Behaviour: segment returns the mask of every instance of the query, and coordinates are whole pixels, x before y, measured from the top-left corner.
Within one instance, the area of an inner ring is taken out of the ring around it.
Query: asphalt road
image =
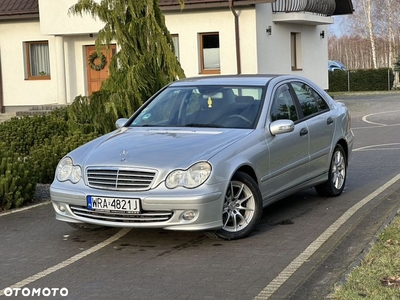
[[[326,299],[356,261],[360,260],[376,234],[394,215],[400,207],[400,150],[400,94],[388,95],[378,95],[335,98],[346,103],[352,114],[352,127],[356,137],[354,151],[351,158],[347,183],[344,193],[338,198],[323,198],[318,196],[313,189],[309,189],[274,204],[266,208],[260,225],[250,237],[236,241],[223,241],[207,238],[200,232],[176,232],[150,229],[146,230],[108,229],[89,232],[77,231],[65,224],[55,220],[51,204],[44,204],[24,210],[0,215],[0,297],[7,299],[150,299],[154,300],[185,299]]]

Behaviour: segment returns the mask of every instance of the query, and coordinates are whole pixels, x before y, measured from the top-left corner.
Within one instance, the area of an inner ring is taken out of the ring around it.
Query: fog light
[[[65,212],[66,211],[65,207],[61,204],[60,205],[59,203],[58,208],[60,211],[61,212]]]
[[[196,215],[197,214],[193,211],[191,210],[189,211],[185,211],[182,215],[182,219],[186,221],[189,221],[194,219]]]

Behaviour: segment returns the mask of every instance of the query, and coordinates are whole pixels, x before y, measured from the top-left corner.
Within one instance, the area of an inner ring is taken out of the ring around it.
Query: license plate
[[[113,212],[140,213],[140,206],[139,199],[126,199],[106,197],[88,196],[87,199],[87,208],[91,210],[99,210]]]

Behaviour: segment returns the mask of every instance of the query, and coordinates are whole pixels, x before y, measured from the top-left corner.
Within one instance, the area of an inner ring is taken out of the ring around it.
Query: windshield
[[[254,128],[256,123],[261,105],[260,105],[263,94],[263,87],[221,86],[200,86],[186,87],[170,87],[164,90],[147,105],[132,122],[131,126],[154,126],[177,127],[212,127],[235,128]]]

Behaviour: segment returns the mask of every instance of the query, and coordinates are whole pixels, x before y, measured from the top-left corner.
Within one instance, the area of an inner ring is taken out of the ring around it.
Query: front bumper
[[[57,220],[74,223],[86,223],[114,227],[147,228],[161,228],[171,230],[208,230],[222,228],[222,210],[225,191],[227,183],[222,183],[209,186],[205,185],[197,189],[179,189],[169,190],[163,187],[150,191],[138,192],[123,192],[104,190],[92,189],[86,186],[79,186],[68,183],[64,183],[54,182],[50,189],[51,198],[56,215]],[[129,214],[121,212],[113,213],[101,211],[94,211],[87,209],[87,195],[120,198],[131,198],[140,199],[141,207],[141,213],[137,214]],[[189,211],[194,212],[193,219],[188,220],[183,217],[183,214]]]

